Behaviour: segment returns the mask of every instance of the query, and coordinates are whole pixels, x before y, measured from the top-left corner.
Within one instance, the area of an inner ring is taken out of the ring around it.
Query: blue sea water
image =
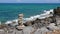
[[[24,14],[24,18],[25,18],[36,15],[41,14],[45,11],[43,10],[48,10],[53,9],[57,7],[60,7],[60,4],[54,3],[0,3],[0,21],[4,22],[5,21],[16,19],[18,18],[18,14],[23,13]]]

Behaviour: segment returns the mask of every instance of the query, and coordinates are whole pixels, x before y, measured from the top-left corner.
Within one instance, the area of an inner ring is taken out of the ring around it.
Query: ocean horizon
[[[39,15],[45,12],[44,11],[44,10],[48,10],[53,9],[59,7],[60,7],[60,3],[0,3],[0,20],[1,22],[5,22],[11,20],[17,19],[18,18],[18,14],[24,13],[22,14],[24,14],[24,18],[29,18],[31,16]]]

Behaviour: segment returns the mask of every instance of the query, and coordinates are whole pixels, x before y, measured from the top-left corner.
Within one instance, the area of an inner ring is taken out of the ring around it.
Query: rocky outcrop
[[[56,15],[60,15],[60,7],[56,7],[58,8],[54,9],[54,14]]]

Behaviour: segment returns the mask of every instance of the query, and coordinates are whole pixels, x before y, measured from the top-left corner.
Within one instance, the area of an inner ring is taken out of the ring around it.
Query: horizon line
[[[47,4],[48,4],[48,3],[47,2]]]

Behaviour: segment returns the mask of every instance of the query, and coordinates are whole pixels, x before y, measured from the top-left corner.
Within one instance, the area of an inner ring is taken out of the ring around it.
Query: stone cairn
[[[25,27],[22,22],[23,18],[23,14],[19,14],[18,19],[18,24],[17,29],[19,30],[23,30],[24,26]]]

